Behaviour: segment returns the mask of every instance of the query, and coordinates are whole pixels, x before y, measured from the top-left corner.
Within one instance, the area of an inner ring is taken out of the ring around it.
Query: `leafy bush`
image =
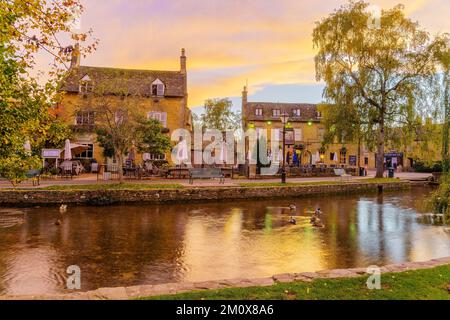
[[[450,173],[441,178],[441,183],[437,191],[433,193],[431,200],[432,205],[435,212],[446,215],[447,220],[450,219]]]
[[[430,173],[435,172],[442,172],[442,162],[440,161],[430,164],[418,160],[414,162],[413,167],[414,168],[416,172]]]

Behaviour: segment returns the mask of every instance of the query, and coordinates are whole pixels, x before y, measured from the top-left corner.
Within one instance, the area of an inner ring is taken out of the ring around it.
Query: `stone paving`
[[[279,179],[231,179],[229,178],[225,179],[225,184],[221,184],[217,179],[203,180],[195,180],[194,184],[190,185],[187,179],[177,179],[153,178],[152,179],[140,180],[125,180],[126,183],[147,184],[178,184],[189,187],[191,186],[200,187],[237,186],[242,183],[273,183],[280,182]],[[71,179],[45,180],[41,181],[41,185],[33,187],[30,181],[25,182],[20,185],[21,188],[32,188],[30,189],[52,186],[80,185],[103,184],[113,184],[118,182],[116,181],[109,181],[97,180],[97,174],[84,174],[79,177],[75,177]],[[405,172],[395,173],[395,177],[405,180],[425,180],[432,175],[428,173]],[[288,177],[287,181],[292,183],[311,182],[338,181],[339,177],[318,177],[292,178]],[[368,176],[366,177],[350,177],[349,181],[358,181],[375,177],[375,171],[369,171]],[[4,180],[0,180],[0,188],[11,188],[10,183]]]
[[[271,277],[252,279],[238,279],[220,280],[200,282],[172,283],[153,285],[143,285],[128,287],[102,288],[93,291],[55,295],[17,296],[0,296],[0,300],[125,300],[146,297],[183,293],[193,291],[210,290],[228,288],[243,288],[259,286],[271,286],[277,283],[290,283],[296,281],[310,282],[316,279],[327,279],[357,277],[363,276],[367,274],[365,268],[352,268],[348,269],[343,269],[325,270],[316,272],[288,273],[276,275]],[[422,262],[410,262],[399,264],[391,264],[380,268],[381,272],[395,273],[413,270],[427,269],[450,264],[450,257],[445,257]]]

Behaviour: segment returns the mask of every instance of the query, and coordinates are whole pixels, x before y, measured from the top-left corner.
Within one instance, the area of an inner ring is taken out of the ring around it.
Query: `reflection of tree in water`
[[[417,239],[424,237],[416,230],[424,228],[414,220],[415,199],[425,199],[426,191],[411,190],[398,193],[386,193],[381,197],[374,192],[363,196],[346,195],[336,196],[325,195],[311,198],[295,198],[278,200],[234,201],[219,203],[199,203],[153,206],[71,207],[63,217],[61,226],[55,226],[54,222],[59,213],[57,208],[32,209],[27,216],[27,222],[16,230],[0,231],[0,243],[4,244],[0,252],[0,293],[11,287],[10,280],[12,275],[42,284],[42,292],[57,291],[64,289],[67,266],[76,264],[82,268],[82,290],[108,286],[124,286],[141,284],[171,282],[194,278],[201,280],[215,277],[218,273],[225,278],[229,275],[255,277],[253,266],[259,271],[256,276],[287,272],[294,272],[388,263],[401,259],[411,259],[417,251]],[[309,222],[310,213],[318,207],[322,208],[325,229],[313,228]],[[418,248],[430,256],[434,250],[424,251],[441,238],[428,239],[424,232],[426,247]],[[294,226],[289,224],[290,215],[296,215],[298,223]],[[296,210],[292,213],[287,206],[292,203],[296,205]],[[210,265],[216,266],[212,271]]]

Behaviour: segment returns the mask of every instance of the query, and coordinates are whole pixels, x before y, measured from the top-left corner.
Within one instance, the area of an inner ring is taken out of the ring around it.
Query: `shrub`
[[[431,203],[432,201],[433,208],[436,213],[445,214],[447,218],[450,218],[450,174],[446,174],[441,179],[441,183],[437,191],[434,192],[431,198]]]
[[[413,167],[416,172],[432,173],[433,172],[442,172],[442,162],[440,161],[430,164],[418,160],[414,162]]]

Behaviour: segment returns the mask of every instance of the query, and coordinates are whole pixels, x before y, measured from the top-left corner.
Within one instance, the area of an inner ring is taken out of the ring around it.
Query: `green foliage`
[[[137,130],[136,130],[138,141],[136,141],[139,151],[144,153],[159,154],[163,154],[171,149],[172,144],[170,138],[167,134],[165,129],[160,122],[154,119],[141,119],[138,124]]]
[[[431,198],[431,203],[435,212],[446,215],[446,220],[450,222],[450,174],[446,174],[441,177],[440,184],[438,190],[434,192]]]
[[[413,167],[416,172],[430,173],[435,172],[442,172],[442,162],[440,161],[430,163],[419,160],[415,160],[413,164]]]
[[[83,12],[78,0],[65,1],[31,0],[29,1],[0,1],[0,159],[0,175],[16,185],[26,177],[26,173],[31,169],[38,169],[40,165],[40,148],[48,146],[60,146],[62,141],[68,136],[68,128],[59,122],[55,118],[49,111],[58,99],[58,84],[64,73],[61,65],[70,60],[73,50],[72,46],[63,47],[56,35],[70,33],[69,22],[73,20],[73,9]],[[35,69],[35,55],[40,52],[44,52],[51,55],[55,59],[54,67],[47,75],[46,82],[42,84],[28,72],[31,68]],[[32,150],[31,154],[24,152],[24,145],[28,140],[31,144]],[[86,40],[87,35],[79,34],[75,40],[82,41]],[[86,53],[95,47],[79,49]]]
[[[204,111],[200,118],[194,118],[194,123],[201,126],[205,129],[216,129],[220,131],[224,131],[228,129],[237,129],[241,127],[241,115],[232,111],[232,104],[231,100],[227,99],[209,99],[205,101]]]
[[[39,157],[33,156],[26,156],[24,154],[20,155],[13,155],[0,159],[0,177],[7,179],[11,184],[15,187],[28,178],[27,173],[32,169],[36,169],[40,167],[41,162]]]

